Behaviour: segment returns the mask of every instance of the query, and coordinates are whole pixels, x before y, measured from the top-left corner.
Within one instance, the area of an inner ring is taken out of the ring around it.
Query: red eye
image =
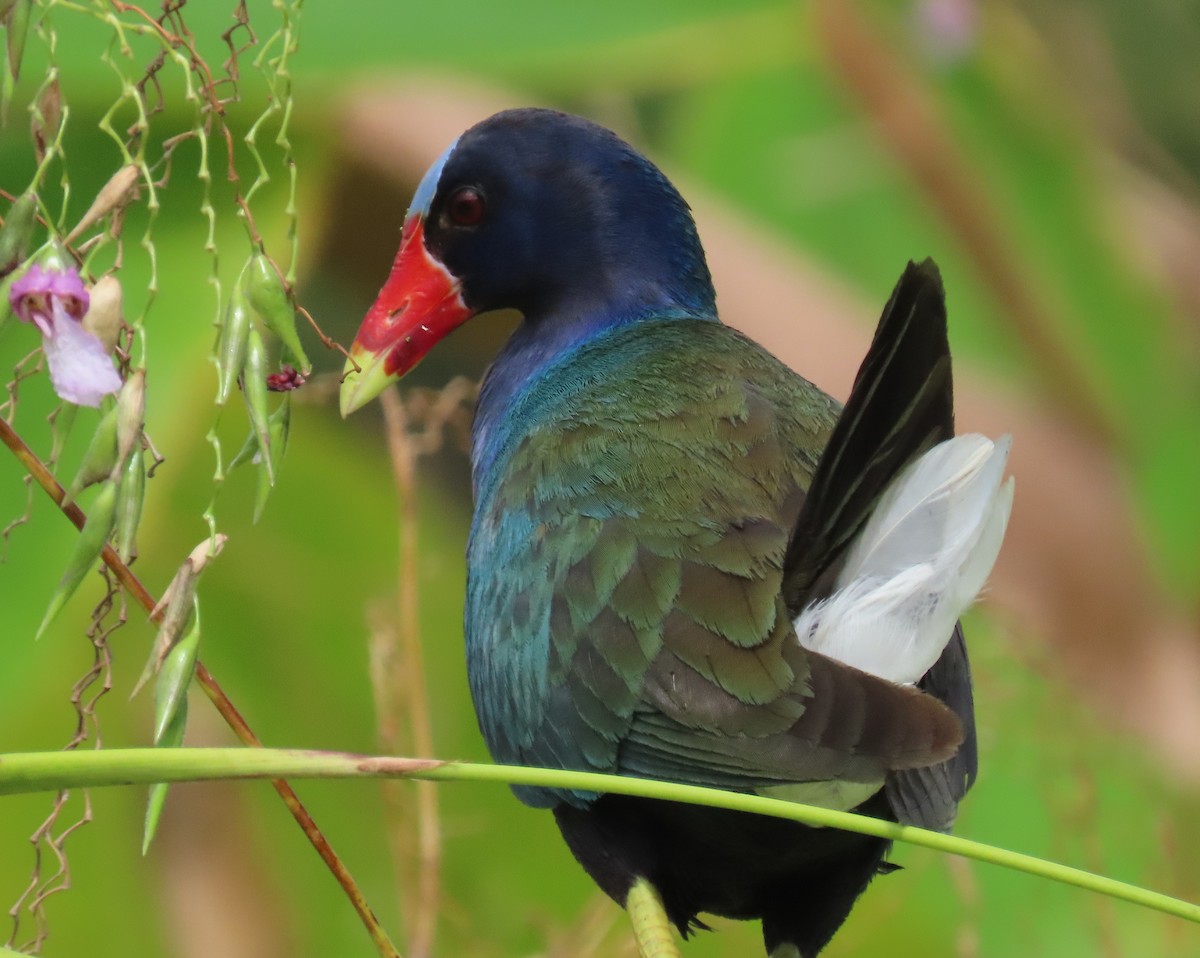
[[[479,224],[484,216],[486,208],[485,200],[480,192],[472,187],[461,187],[450,198],[446,207],[448,216],[453,223],[460,226],[473,226]]]

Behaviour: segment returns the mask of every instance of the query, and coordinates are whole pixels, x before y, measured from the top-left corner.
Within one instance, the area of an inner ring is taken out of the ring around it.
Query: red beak
[[[390,384],[415,367],[434,345],[473,314],[462,299],[460,282],[427,250],[424,240],[424,221],[420,215],[412,215],[405,224],[401,245],[386,283],[366,315],[352,346],[341,389],[341,413],[345,416],[364,405]]]

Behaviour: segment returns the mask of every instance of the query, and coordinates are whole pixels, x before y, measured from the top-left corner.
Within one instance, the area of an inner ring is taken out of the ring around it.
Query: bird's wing
[[[861,530],[889,483],[910,461],[954,433],[952,373],[946,326],[944,294],[938,270],[930,259],[920,264],[909,264],[890,297],[845,406],[818,465],[809,494],[791,535],[785,560],[784,595],[794,616],[807,604],[828,594],[848,545]]]
[[[790,541],[784,567],[784,594],[793,617],[808,603],[825,596],[832,587],[849,543],[857,536],[893,476],[924,451],[954,435],[953,392],[943,287],[933,261],[908,265],[883,312],[871,347],[861,366],[850,397],[823,454]],[[917,685],[953,709],[963,728],[963,743],[952,757],[929,767],[893,772],[887,780],[887,797],[899,821],[944,831],[953,823],[958,803],[976,778],[977,750],[970,667],[960,624],[939,659]]]
[[[482,728],[495,755],[502,760],[665,777],[687,782],[749,788],[834,778],[881,782],[887,769],[926,765],[952,754],[961,736],[958,720],[933,697],[880,680],[800,647],[781,590],[788,537],[837,411],[834,402],[742,336],[718,324],[665,321],[616,331],[589,353],[587,347],[510,413],[526,423],[519,445],[498,455],[495,475],[483,479],[470,549],[467,621],[469,668]]]

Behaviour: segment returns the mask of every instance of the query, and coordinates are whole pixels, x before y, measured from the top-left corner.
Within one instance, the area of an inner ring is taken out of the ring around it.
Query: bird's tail
[[[943,440],[906,467],[890,483],[850,548],[831,595],[802,609],[794,624],[801,643],[807,648],[896,683],[915,684],[937,660],[953,633],[955,622],[980,593],[997,557],[1011,508],[1013,479],[1003,480],[1011,440],[1007,436],[995,442],[975,433]]]

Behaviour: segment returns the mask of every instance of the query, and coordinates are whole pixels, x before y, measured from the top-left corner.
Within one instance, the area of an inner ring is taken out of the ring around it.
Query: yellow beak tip
[[[345,418],[365,405],[381,393],[397,377],[386,375],[382,358],[356,349],[351,352],[343,371],[343,377],[339,397],[339,405],[341,416]]]
[[[343,419],[347,418],[350,414],[360,408],[360,404],[355,395],[354,382],[348,379],[343,381],[339,397],[339,406],[340,414]]]

